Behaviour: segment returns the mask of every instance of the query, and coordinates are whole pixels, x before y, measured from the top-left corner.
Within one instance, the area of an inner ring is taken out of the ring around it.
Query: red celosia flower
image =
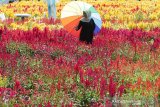
[[[149,92],[152,88],[152,84],[150,80],[147,80],[145,85],[146,85],[147,92],[148,90]]]
[[[108,100],[106,100],[106,102],[104,103],[106,103],[105,107],[112,107],[112,102]]]
[[[160,77],[156,79],[155,83],[156,87],[160,90]]]
[[[14,104],[14,107],[20,107],[20,105],[18,104]]]
[[[42,104],[38,104],[38,107],[43,107]]]
[[[0,30],[0,37],[2,33],[3,32],[1,28]]]
[[[100,85],[100,96],[102,99],[105,95],[106,89],[106,83],[107,85],[105,78],[101,78]]]
[[[117,82],[116,84],[113,80],[113,76],[110,76],[109,87],[109,94],[111,97],[115,96],[116,92]]]
[[[20,81],[16,80],[15,83],[15,84],[13,89],[17,91],[21,88],[21,84]]]
[[[84,71],[83,70],[79,70],[80,80],[81,83],[85,82],[84,81]]]
[[[125,87],[126,86],[123,85],[119,86],[118,90],[117,90],[119,94],[120,98],[121,97],[125,89]]]
[[[152,46],[151,47],[151,51],[158,49],[160,45],[160,38],[156,38],[155,40],[154,38],[154,42]]]
[[[45,106],[46,107],[52,107],[52,105],[48,100],[48,103],[44,104]]]
[[[84,82],[85,86],[85,87],[89,87],[91,83],[87,78]]]

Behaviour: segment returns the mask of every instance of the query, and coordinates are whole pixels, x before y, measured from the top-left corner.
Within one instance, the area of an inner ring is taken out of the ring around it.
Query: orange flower
[[[151,81],[147,80],[145,83],[146,86],[146,90],[149,91],[152,89],[152,85]]]
[[[137,81],[137,85],[141,85],[142,83],[142,78],[140,76]]]
[[[160,88],[160,77],[156,80],[155,85],[159,90]]]

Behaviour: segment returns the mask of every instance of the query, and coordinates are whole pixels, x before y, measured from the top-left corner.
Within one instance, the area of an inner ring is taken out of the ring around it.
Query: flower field
[[[47,6],[42,1],[33,1],[23,1],[6,5],[0,7],[0,12],[6,13],[4,14],[8,19],[0,23],[0,106],[3,107],[82,107],[112,107],[116,106],[121,107],[159,107],[160,91],[160,12],[160,1],[126,1],[122,0],[116,1],[87,1],[92,4],[93,4],[100,14],[103,21],[103,26],[101,30],[94,38],[92,45],[87,45],[78,41],[78,38],[70,35],[63,27],[60,22],[60,12],[67,1],[63,2],[63,0],[57,4],[57,14],[58,18],[56,22],[47,19]],[[32,15],[31,17],[22,21],[14,16],[15,13],[28,13]]]
[[[132,29],[137,28],[147,30],[153,29],[160,26],[160,2],[158,1],[144,1],[140,2],[135,0],[136,1],[127,1],[123,0],[118,2],[116,1],[110,1],[106,2],[102,1],[90,2],[98,11],[100,13],[103,20],[103,26],[106,28],[110,28],[117,29],[121,28],[126,29]],[[48,16],[47,11],[47,7],[42,0],[41,2],[31,1],[23,1],[21,2],[15,3],[7,5],[0,7],[0,12],[4,12],[6,16],[7,17],[11,19],[7,22],[8,27],[16,29],[16,28],[27,29],[31,29],[30,26],[31,25],[41,28],[47,27],[43,25],[39,25],[39,23],[43,23],[45,21],[40,21]],[[32,15],[31,19],[29,19],[22,27],[18,26],[17,22],[13,21],[13,17],[15,21],[19,19],[14,17],[14,14],[18,13],[28,13]],[[62,1],[57,4],[57,16],[60,17],[60,12],[63,7],[67,2],[67,0]],[[4,26],[4,24],[0,24],[0,26]],[[33,19],[35,20],[37,21],[33,21]],[[44,27],[39,27],[42,26]]]

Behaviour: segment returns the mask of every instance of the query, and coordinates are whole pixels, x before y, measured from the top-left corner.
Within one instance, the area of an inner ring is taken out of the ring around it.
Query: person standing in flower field
[[[48,17],[50,18],[54,18],[52,19],[56,20],[56,3],[60,0],[47,0],[48,10]]]
[[[95,27],[95,23],[93,19],[91,17],[91,11],[89,10],[85,10],[87,11],[83,11],[83,17],[80,21],[78,25],[78,26],[75,27],[76,32],[77,31],[81,28],[82,28],[80,34],[79,40],[88,44],[92,44],[94,32]]]

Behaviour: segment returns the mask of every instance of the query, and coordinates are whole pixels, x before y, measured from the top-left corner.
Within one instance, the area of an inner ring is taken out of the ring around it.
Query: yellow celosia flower
[[[18,25],[15,23],[11,23],[10,26],[12,29],[17,29]]]
[[[132,29],[136,28],[136,24],[133,22],[129,22],[128,24],[128,28],[131,29]]]
[[[141,22],[137,24],[137,27],[141,29],[146,29],[147,27],[147,23]]]
[[[103,26],[106,28],[110,28],[111,27],[111,23],[110,22],[107,22],[103,23]]]
[[[152,20],[158,20],[158,17],[156,13],[153,13],[149,15],[149,18]]]
[[[0,87],[5,87],[7,84],[7,78],[6,77],[2,77],[0,74]]]

